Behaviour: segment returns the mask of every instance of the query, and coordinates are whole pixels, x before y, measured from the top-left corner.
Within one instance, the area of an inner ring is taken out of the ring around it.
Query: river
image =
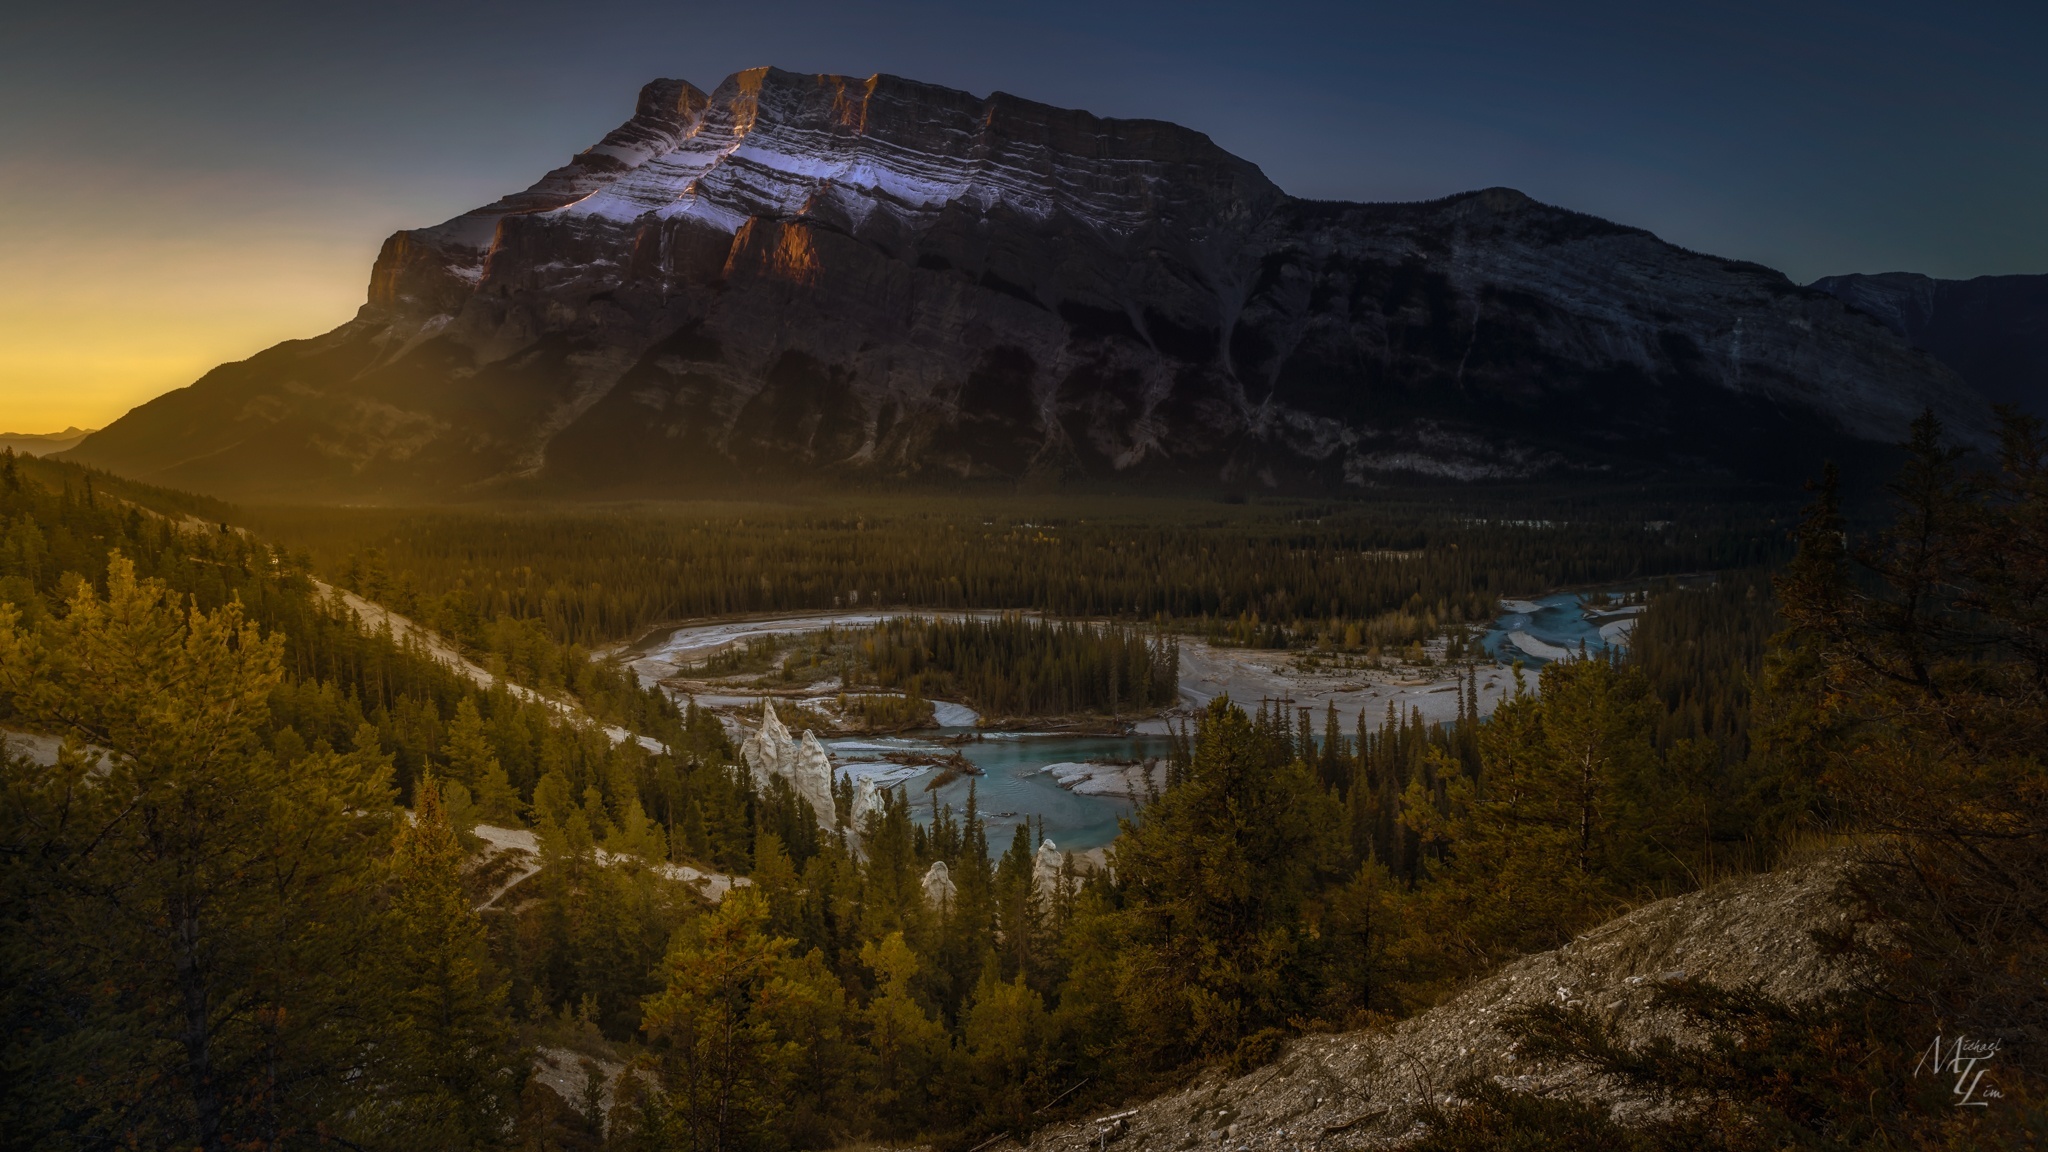
[[[1148,722],[1148,731],[1120,737],[1035,733],[979,733],[974,712],[963,705],[934,701],[942,729],[900,736],[824,740],[841,772],[906,790],[918,821],[929,821],[934,793],[924,786],[938,775],[938,763],[957,750],[982,771],[973,780],[992,852],[1006,850],[1015,826],[1042,819],[1045,834],[1065,850],[1085,850],[1110,844],[1144,787],[1102,766],[1092,770],[1100,779],[1090,785],[1086,765],[1122,764],[1165,757],[1164,721]],[[1325,702],[1336,704],[1347,733],[1361,710],[1376,718],[1391,700],[1402,714],[1419,708],[1428,720],[1449,719],[1455,699],[1451,681],[1338,683],[1321,686],[1274,663],[1278,653],[1216,647],[1192,640],[1183,642],[1183,705],[1196,709],[1223,689],[1252,707],[1261,695],[1320,711]],[[1502,601],[1503,612],[1483,635],[1483,647],[1500,664],[1520,661],[1532,667],[1611,644],[1624,645],[1639,605],[1588,615],[1581,592]],[[862,627],[912,612],[884,610],[706,622],[683,626],[649,637],[623,654],[645,684],[651,685],[719,651],[758,636],[813,632],[829,626]],[[964,808],[970,777],[962,775],[935,790],[937,800],[959,814]],[[1482,704],[1489,712],[1511,680],[1498,669],[1481,677]],[[752,704],[757,695],[698,696],[699,703],[713,707]],[[975,737],[963,743],[948,743],[946,738]]]

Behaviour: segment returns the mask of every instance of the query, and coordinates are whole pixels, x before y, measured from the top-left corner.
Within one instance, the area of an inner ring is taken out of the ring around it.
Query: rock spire
[[[773,778],[782,777],[794,792],[810,804],[821,828],[829,833],[835,829],[836,807],[833,796],[834,771],[829,754],[810,729],[805,731],[800,740],[793,738],[774,710],[772,701],[764,700],[762,724],[741,745],[740,756],[749,768],[756,787],[765,790]]]

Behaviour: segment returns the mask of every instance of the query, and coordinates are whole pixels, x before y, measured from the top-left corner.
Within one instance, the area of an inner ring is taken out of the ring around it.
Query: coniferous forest
[[[1862,987],[1813,1008],[1682,980],[1669,992],[1716,1040],[1704,1049],[1642,1044],[1568,1005],[1515,1021],[1521,1040],[1697,1103],[1644,1127],[1494,1082],[1459,1086],[1417,1139],[1434,1148],[2015,1148],[2038,1134],[2048,934],[2041,597],[2048,588],[2048,454],[2037,426],[2014,418],[1999,462],[1963,460],[1925,420],[1879,516],[1852,515],[1829,477],[1800,516],[1590,505],[1550,517],[1402,504],[1200,508],[1123,519],[1089,508],[1044,521],[907,503],[871,518],[772,508],[571,512],[241,511],[10,455],[0,481],[0,726],[60,743],[8,746],[0,804],[1,1142],[23,1148],[829,1149],[878,1140],[964,1149],[1147,1096],[1204,1069],[1251,1072],[1301,1033],[1380,1027],[1436,1005],[1475,977],[1652,899],[1846,845],[1871,861],[1863,903],[1893,929]],[[744,611],[887,605],[1022,610],[1112,624],[900,618],[864,638],[876,686],[970,696],[998,710],[1154,709],[1173,698],[1176,631],[1248,645],[1370,650],[1489,619],[1500,595],[1624,577],[1654,582],[1631,650],[1546,665],[1482,720],[1476,666],[1461,667],[1455,722],[1390,711],[1353,727],[1261,701],[1217,699],[1179,730],[1162,787],[1127,819],[1102,871],[1040,876],[1031,828],[993,844],[972,790],[962,811],[898,790],[854,824],[849,794],[822,814],[780,781],[758,787],[717,717],[648,689],[594,653],[663,620]],[[1910,1075],[1912,1049],[1942,1027],[2008,1036],[2001,1086],[2015,1107],[1964,1116]],[[349,588],[431,626],[527,693],[461,676],[416,643],[365,630],[320,581]],[[506,875],[478,830],[531,833],[538,871]],[[746,879],[714,902],[680,868]],[[935,901],[921,883],[941,861],[953,890]]]
[[[1262,505],[1072,498],[1045,505],[907,496],[808,506],[732,505],[456,510],[251,508],[244,518],[327,577],[476,645],[500,617],[533,622],[559,643],[595,646],[630,638],[659,623],[728,614],[887,607],[1037,611],[1060,617],[1162,621],[1243,643],[1403,644],[1450,624],[1490,619],[1500,596],[1603,580],[1757,566],[1783,555],[1783,529],[1797,507],[1761,501],[1689,504],[1678,520],[1672,503],[1561,496],[1553,500],[1395,499],[1372,505],[1303,501]]]
[[[860,706],[871,711],[892,698],[910,702],[936,696],[968,703],[986,715],[1000,717],[1144,714],[1168,707],[1178,699],[1178,641],[1170,634],[1109,621],[1085,622],[1047,620],[1011,613],[992,618],[901,615],[864,628],[830,627],[797,639],[762,635],[711,657],[696,672],[711,676],[773,671],[770,688],[830,678],[848,689],[879,688],[905,694],[859,696]]]

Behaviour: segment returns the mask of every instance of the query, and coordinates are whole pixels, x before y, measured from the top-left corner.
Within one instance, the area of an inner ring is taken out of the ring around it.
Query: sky
[[[976,3],[455,2],[451,0],[106,4],[0,4],[0,432],[103,426],[132,406],[281,340],[316,335],[348,320],[362,301],[372,260],[389,232],[437,222],[527,184],[625,119],[644,81],[678,75],[709,91],[728,73],[759,65],[861,76],[884,71],[985,94],[996,90],[1105,115],[1169,119],[1205,132],[1297,196],[1406,201],[1495,185],[1644,228],[1685,247],[1772,265],[1802,283],[1830,273],[1905,270],[1952,278],[2048,269],[2048,4],[1790,0],[1767,3],[1378,2]]]

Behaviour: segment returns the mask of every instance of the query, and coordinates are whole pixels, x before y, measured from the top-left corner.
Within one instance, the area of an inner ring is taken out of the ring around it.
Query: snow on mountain
[[[361,314],[333,333],[276,347],[140,408],[75,450],[77,458],[168,484],[261,496],[426,495],[525,488],[562,492],[653,490],[827,475],[932,481],[1046,479],[1346,490],[1404,476],[1451,482],[1661,472],[1737,476],[1802,472],[1831,444],[1897,439],[1912,416],[1933,405],[1964,438],[1984,439],[1986,405],[1949,370],[1829,294],[1797,287],[1772,270],[1683,251],[1651,235],[1494,189],[1413,205],[1298,201],[1196,131],[1157,121],[1121,120],[889,77],[810,76],[763,68],[732,75],[708,94],[680,79],[649,83],[627,122],[529,188],[435,226],[395,233],[380,252]]]

